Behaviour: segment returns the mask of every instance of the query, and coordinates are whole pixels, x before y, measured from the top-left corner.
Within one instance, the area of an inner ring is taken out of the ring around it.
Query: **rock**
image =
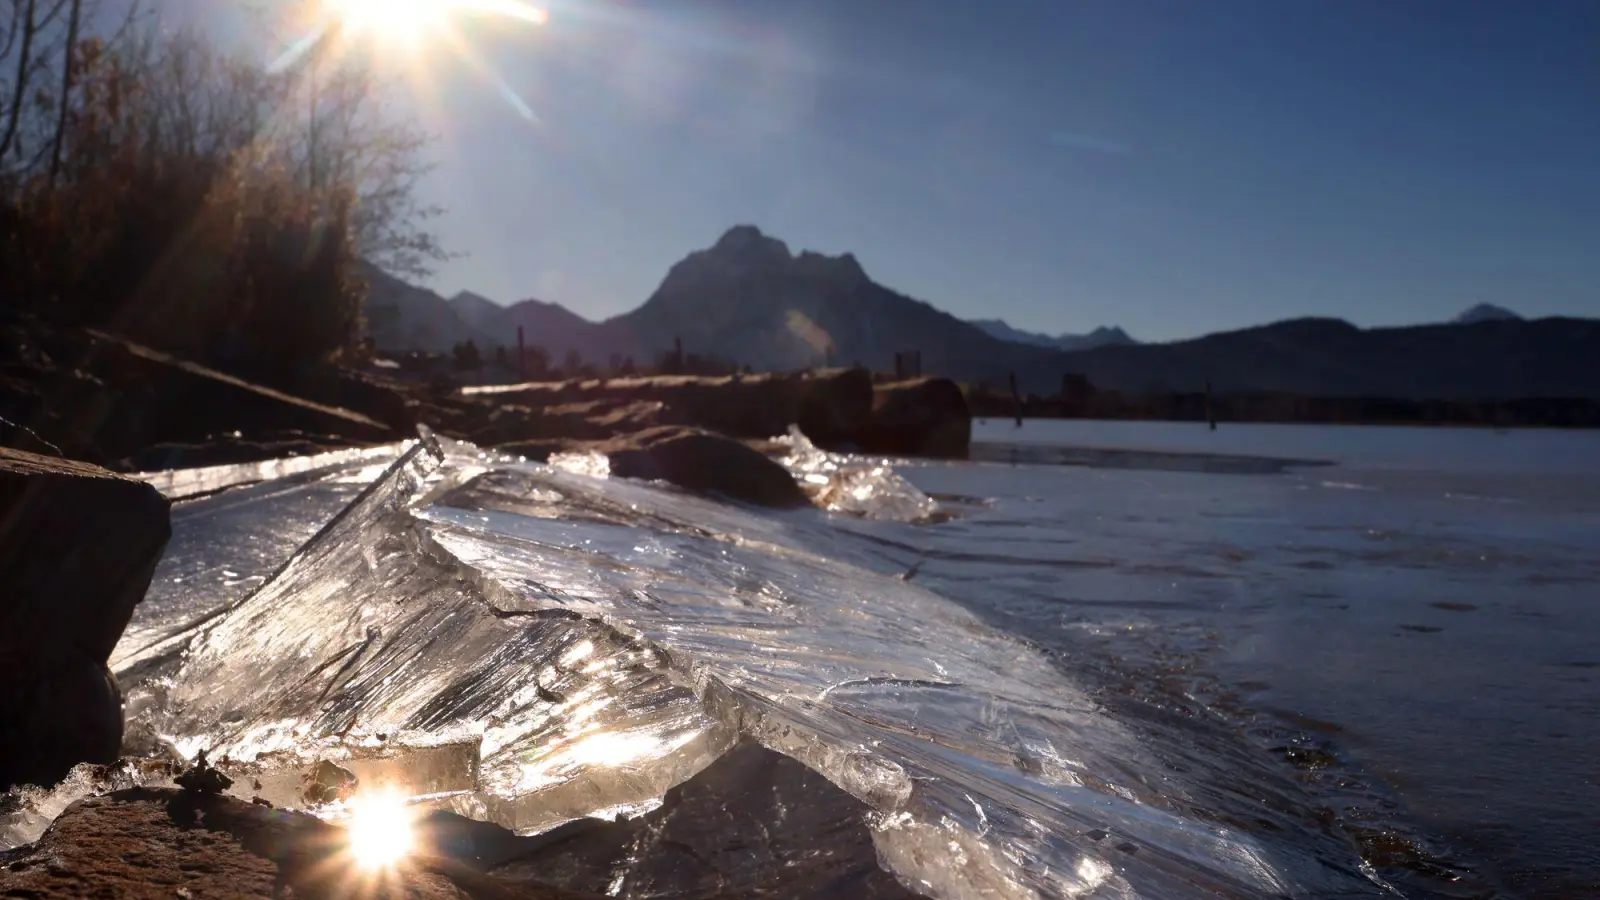
[[[668,898],[875,898],[879,900],[915,900],[918,896],[880,866],[868,821],[871,809],[799,762],[745,740],[692,778],[665,793],[661,808],[640,816],[595,823],[493,867],[492,873],[507,880],[535,879],[540,883],[605,893],[621,871],[626,873],[627,896]]]
[[[354,796],[359,786],[359,780],[352,772],[328,760],[320,760],[309,775],[307,783],[302,791],[305,801],[312,804],[325,804],[348,799]]]
[[[714,493],[757,505],[772,507],[798,507],[810,505],[810,501],[789,472],[780,464],[736,440],[696,429],[667,426],[588,448],[608,456],[611,474],[619,477],[666,481],[692,491]]]
[[[861,368],[822,371],[811,373],[801,381],[801,394],[796,423],[804,435],[816,446],[829,450],[846,451],[859,444],[872,415],[874,394],[871,373]]]
[[[588,440],[624,434],[655,425],[677,425],[697,427],[740,438],[760,439],[782,435],[795,423],[818,445],[835,450],[854,442],[870,417],[873,394],[870,375],[863,370],[835,370],[794,374],[764,374],[719,377],[665,376],[493,386],[465,389],[465,399],[501,406],[510,404],[524,411],[511,414],[485,411],[486,426],[461,435],[488,444],[558,438]]]
[[[589,446],[588,442],[559,439],[547,439],[543,440],[523,441],[500,445],[494,449],[500,452],[523,457],[532,462],[546,463],[552,455],[562,453],[583,452]]]
[[[420,403],[407,395],[400,386],[357,371],[324,365],[297,372],[283,384],[275,384],[290,394],[331,407],[353,411],[383,424],[400,434],[412,434],[419,421]]]
[[[971,414],[961,388],[947,378],[928,377],[879,385],[875,388],[870,422],[864,431],[860,450],[875,454],[960,459],[968,457],[971,439]]]
[[[174,782],[189,793],[205,795],[219,795],[233,785],[233,779],[211,765],[207,758],[207,751],[200,750],[191,768],[175,776]]]
[[[670,411],[663,402],[654,400],[642,400],[620,403],[606,403],[560,407],[545,411],[551,415],[582,415],[591,426],[604,432],[607,438],[632,433],[667,424],[686,424],[672,420]]]
[[[143,405],[136,411],[150,420],[145,424],[152,434],[168,441],[186,441],[249,428],[258,432],[297,431],[314,434],[338,435],[354,441],[379,442],[396,437],[389,427],[361,413],[319,403],[156,351],[108,334],[89,331],[95,343],[90,362],[105,381],[126,396],[138,398]]]
[[[311,400],[171,356],[106,333],[53,326],[24,316],[0,317],[0,344],[19,347],[0,361],[0,444],[62,455],[111,467],[158,444],[208,445],[236,433],[254,440],[291,432],[334,436],[343,444],[381,442],[410,435],[360,412]],[[379,385],[335,379],[327,394],[359,400],[395,421],[405,420],[406,398]]]
[[[103,660],[97,661],[77,648],[63,648],[30,661],[11,659],[0,664],[5,673],[0,692],[0,789],[20,784],[50,785],[59,781],[75,765],[82,762],[106,764],[119,758],[124,726],[121,692]]]
[[[78,762],[111,762],[116,758],[122,735],[121,696],[105,665],[144,594],[170,535],[169,502],[151,486],[88,465],[0,449],[0,660],[0,790],[15,783],[53,784]]]
[[[376,900],[382,898],[473,900],[592,900],[593,896],[529,882],[511,884],[477,873],[454,860],[424,855],[403,859],[387,870],[364,869],[349,853],[344,830],[306,815],[281,811],[220,795],[160,789],[135,789],[79,801],[67,809],[36,844],[0,855],[0,896],[51,900],[86,897],[125,898],[295,898],[301,900]]]
[[[203,444],[162,443],[150,446],[120,462],[119,468],[133,472],[150,472],[238,464],[314,455],[350,447],[351,442],[331,437],[290,433],[265,440],[252,440],[230,434]]]
[[[470,433],[470,440],[485,446],[496,446],[508,443],[557,440],[570,441],[598,441],[636,432],[668,423],[665,404],[658,401],[608,397],[536,408],[518,405],[501,406],[489,413],[484,424]]]

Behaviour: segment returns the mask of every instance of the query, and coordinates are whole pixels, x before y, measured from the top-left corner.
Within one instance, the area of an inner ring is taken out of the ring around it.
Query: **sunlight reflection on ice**
[[[929,590],[848,562],[829,516],[771,516],[635,482],[580,477],[557,468],[499,461],[469,446],[428,441],[413,448],[259,591],[185,637],[187,652],[169,662],[135,716],[134,731],[168,735],[176,746],[245,760],[284,752],[297,760],[331,754],[354,772],[374,735],[453,733],[470,749],[415,792],[450,792],[446,808],[530,835],[603,810],[646,810],[746,737],[799,761],[875,811],[869,829],[881,860],[909,883],[935,884],[941,897],[1126,896],[1267,896],[1307,893],[1255,839],[1187,812],[1183,781],[1162,768],[1138,732],[1107,712],[1054,661]],[[1327,878],[1313,865],[1290,868]]]
[[[360,866],[367,868],[385,868],[393,866],[410,853],[414,845],[412,814],[400,792],[391,788],[358,794],[351,802],[347,829],[350,852]]]

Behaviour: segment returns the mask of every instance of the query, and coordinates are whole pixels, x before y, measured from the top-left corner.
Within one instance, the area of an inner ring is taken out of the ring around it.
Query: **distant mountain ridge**
[[[1166,344],[1098,348],[1068,355],[1068,363],[1098,386],[1137,392],[1198,391],[1208,382],[1219,392],[1278,392],[1308,396],[1472,400],[1501,400],[1521,398],[1600,398],[1600,320],[1571,318],[1503,319],[1390,328],[1362,329],[1339,319],[1302,318]]]
[[[976,319],[968,321],[997,339],[1049,347],[1067,351],[1083,350],[1108,345],[1127,345],[1139,343],[1119,327],[1099,327],[1087,334],[1075,334],[1065,333],[1057,336],[1017,329],[1002,319]]]
[[[462,290],[448,301],[450,307],[463,322],[475,329],[493,329],[499,327],[506,311],[506,307],[478,294]]]
[[[463,318],[460,312],[436,292],[409,284],[370,264],[362,264],[360,273],[369,287],[364,312],[368,335],[377,347],[385,351],[420,350],[432,352],[447,352],[458,343],[471,339],[478,340],[483,336],[481,331]]]
[[[1039,342],[1062,340],[1020,331],[997,321],[968,322],[876,283],[852,254],[793,253],[785,243],[745,224],[675,264],[646,302],[633,311],[596,323],[554,303],[528,300],[504,308],[470,293],[447,301],[432,292],[376,275],[367,317],[379,348],[444,350],[469,337],[484,347],[515,344],[517,328],[558,363],[574,352],[590,363],[628,356],[645,365],[680,339],[686,351],[768,371],[860,363],[880,371],[892,370],[896,352],[920,350],[924,371],[970,382],[1004,383],[1013,372],[1023,390],[1043,395],[1057,392],[1067,374],[1086,375],[1096,387],[1134,393],[1202,391],[1209,381],[1220,392],[1282,392],[1309,396],[1474,399],[1600,396],[1600,320],[1565,318],[1525,320],[1499,307],[1473,307],[1452,323],[1364,330],[1340,319],[1298,319],[1161,344],[1138,344],[1118,328],[1096,329],[1093,347],[1067,349]],[[1015,331],[1023,340],[1002,338]]]
[[[1515,312],[1500,306],[1485,303],[1476,305],[1464,311],[1450,321],[1455,324],[1471,324],[1487,321],[1505,321],[1509,320],[1522,321],[1523,317]]]

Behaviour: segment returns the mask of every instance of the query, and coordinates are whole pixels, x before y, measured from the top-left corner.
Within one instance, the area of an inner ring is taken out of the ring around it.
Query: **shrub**
[[[419,171],[411,157],[420,147],[411,132],[365,118],[359,73],[331,78],[338,91],[318,115],[366,128],[314,126],[312,135],[282,128],[280,112],[293,102],[301,85],[295,73],[275,75],[245,61],[223,57],[194,35],[149,34],[115,48],[85,40],[72,55],[72,77],[58,121],[60,154],[47,165],[19,163],[18,150],[8,159],[0,199],[0,294],[7,304],[64,324],[101,327],[186,357],[269,374],[354,352],[360,339],[363,287],[356,275],[358,256],[391,251],[413,266],[437,247],[406,218],[426,213],[409,204],[405,174]],[[389,180],[376,186],[349,173],[388,172]]]

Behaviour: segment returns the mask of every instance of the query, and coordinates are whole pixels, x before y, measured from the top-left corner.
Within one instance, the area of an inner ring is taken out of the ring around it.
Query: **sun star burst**
[[[324,7],[329,16],[351,34],[368,36],[378,41],[389,42],[418,43],[438,34],[459,14],[478,13],[509,18],[536,25],[543,24],[547,18],[546,11],[521,0],[324,0]]]
[[[414,842],[412,816],[402,796],[394,790],[383,790],[359,795],[354,801],[348,828],[349,851],[362,868],[377,869],[392,867],[413,850]]]

